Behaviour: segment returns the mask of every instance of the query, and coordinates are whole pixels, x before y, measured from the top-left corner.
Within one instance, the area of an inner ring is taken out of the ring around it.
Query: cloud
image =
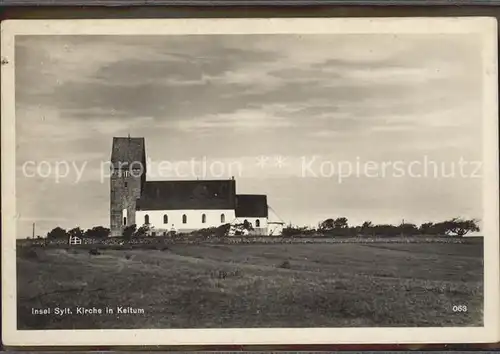
[[[245,127],[258,126],[267,118],[270,125],[302,129],[306,135],[313,135],[332,124],[339,130],[372,129],[373,123],[365,123],[368,119],[379,122],[378,130],[388,129],[382,115],[417,121],[421,115],[438,108],[457,105],[469,92],[461,88],[474,83],[473,54],[467,52],[475,42],[469,37],[443,36],[381,36],[374,35],[244,36],[245,46],[240,43],[241,36],[177,36],[113,38],[108,36],[76,37],[53,36],[44,38],[26,37],[19,41],[21,70],[19,76],[19,102],[32,102],[34,108],[54,106],[66,122],[87,119],[102,127],[104,133],[114,129],[140,131],[147,125],[155,124],[180,133],[194,131],[196,126],[206,134],[219,135],[222,126]],[[270,114],[266,111],[271,104],[281,106]],[[29,91],[42,81],[44,90]],[[254,124],[249,123],[251,109],[254,115]],[[472,98],[482,97],[480,92],[474,92]],[[146,123],[141,117],[150,117],[151,121]],[[35,79],[29,79],[28,74],[35,74]],[[287,106],[300,107],[290,111]],[[450,60],[460,55],[461,60]]]
[[[214,114],[203,116],[196,120],[190,120],[180,121],[172,127],[187,131],[210,130],[214,129],[219,130],[247,131],[258,132],[269,129],[293,126],[293,122],[277,115],[270,107],[262,107],[262,109],[243,109],[232,113],[220,114]]]

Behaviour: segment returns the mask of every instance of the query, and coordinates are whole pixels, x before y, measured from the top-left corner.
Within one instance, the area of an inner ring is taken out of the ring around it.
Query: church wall
[[[267,228],[267,218],[265,217],[238,217],[237,220],[239,223],[243,223],[245,219],[246,220],[251,223],[251,225],[255,228],[257,228],[256,223],[257,220],[261,221],[260,222],[260,228]]]
[[[273,236],[278,236],[282,235],[283,230],[284,226],[283,224],[269,224],[268,227],[268,235]]]
[[[149,215],[149,223],[157,230],[170,230],[173,226],[177,232],[188,232],[199,229],[205,228],[216,227],[228,223],[232,223],[235,218],[235,210],[151,210],[147,211],[143,210],[138,210],[135,214],[137,226],[138,227],[142,226],[145,221],[145,216]],[[168,215],[168,223],[164,224],[164,215]],[[206,214],[206,221],[202,223],[202,215]],[[221,214],[225,214],[225,220],[221,223]],[[183,214],[187,217],[186,223],[183,223]]]

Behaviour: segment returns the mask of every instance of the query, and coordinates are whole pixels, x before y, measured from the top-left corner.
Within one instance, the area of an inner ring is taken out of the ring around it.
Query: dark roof
[[[191,209],[235,209],[235,180],[230,180],[185,180],[163,181],[150,181],[146,182],[142,195],[137,201],[137,210],[168,210]]]
[[[267,195],[242,195],[240,194],[236,196],[236,217],[268,217]]]
[[[115,166],[119,163],[127,162],[130,164],[136,162],[136,164],[140,163],[145,163],[145,142],[144,138],[120,137],[114,137],[113,142],[111,158],[111,163]]]

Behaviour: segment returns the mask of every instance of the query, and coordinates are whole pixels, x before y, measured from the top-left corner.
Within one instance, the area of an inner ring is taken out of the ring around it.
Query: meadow
[[[296,327],[376,327],[483,326],[483,242],[471,242],[460,244],[421,243],[253,244],[238,245],[206,244],[174,244],[156,249],[101,249],[99,255],[91,255],[86,248],[29,248],[18,251],[17,263],[18,283],[18,329],[73,329],[187,328]],[[77,307],[103,310],[101,314],[77,314]],[[51,309],[51,315],[33,314],[34,309]],[[140,310],[135,313],[118,313],[118,307]],[[70,310],[63,314],[53,314],[56,308]],[[113,314],[106,313],[106,308],[113,309]],[[459,305],[463,311],[456,311]]]

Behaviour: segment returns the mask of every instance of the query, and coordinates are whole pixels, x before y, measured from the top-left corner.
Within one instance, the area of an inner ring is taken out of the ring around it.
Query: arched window
[[[187,222],[187,215],[185,214],[183,214],[182,219],[183,224],[186,224]]]
[[[147,213],[144,217],[144,222],[145,224],[149,224],[149,216]]]
[[[127,225],[127,219],[125,216],[123,219],[123,225]]]
[[[163,217],[163,223],[166,224],[168,223],[168,216],[166,213]]]
[[[258,218],[255,223],[256,227],[260,227],[260,221]]]
[[[206,214],[202,214],[202,223],[206,223]]]
[[[221,214],[220,220],[221,218],[221,223],[225,223],[225,215],[223,214]]]

